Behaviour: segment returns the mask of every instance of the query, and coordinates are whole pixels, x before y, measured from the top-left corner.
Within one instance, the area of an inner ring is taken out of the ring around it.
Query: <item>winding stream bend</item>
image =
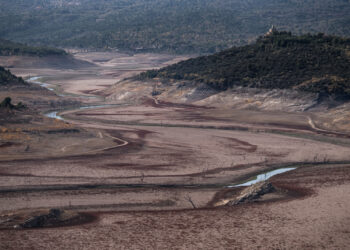
[[[244,187],[250,186],[259,182],[265,181],[276,175],[290,171],[294,170],[298,167],[292,167],[288,168],[281,168],[266,172],[258,175],[241,184],[233,185],[226,186],[227,188]],[[64,96],[57,93],[54,88],[50,87],[51,85],[47,83],[45,83],[38,81],[43,77],[39,76],[35,76],[37,77],[32,77],[27,80],[29,82],[36,84],[38,84],[43,87],[47,88],[48,90],[52,91],[61,96]],[[95,105],[83,106],[76,108],[72,109],[72,110],[81,109],[79,110],[88,109],[100,108],[114,106],[119,106],[122,104],[101,104],[99,105]],[[43,114],[47,117],[60,120],[66,120],[61,116],[58,114],[63,110],[59,110],[57,111],[52,111],[45,114]],[[87,97],[85,96],[77,96],[80,97]]]
[[[26,80],[31,83],[37,84],[51,91],[60,96],[69,96],[67,95],[61,94],[57,92],[54,88],[52,88],[50,84],[39,81],[39,79],[44,78],[41,76],[36,76],[34,77],[30,77],[30,78]],[[90,109],[107,107],[120,106],[123,104],[100,104],[98,105],[93,105],[83,106],[75,108],[73,108],[69,110],[65,110],[65,111],[76,110]],[[60,120],[66,120],[61,116],[58,114],[64,110],[57,110],[55,111],[51,111],[47,113],[43,114],[47,117]],[[75,97],[82,98],[94,98],[98,96],[87,96],[79,95]]]
[[[231,186],[227,186],[228,188],[246,186],[250,186],[259,182],[265,181],[276,175],[294,170],[298,167],[292,167],[290,168],[281,168],[266,172],[258,175],[252,180],[250,180],[241,184]]]
[[[49,90],[54,92],[54,89],[52,87],[51,88],[49,84],[41,82],[38,80],[42,78],[41,76],[36,76],[34,77],[30,77],[27,81],[31,83],[37,84],[48,89]]]

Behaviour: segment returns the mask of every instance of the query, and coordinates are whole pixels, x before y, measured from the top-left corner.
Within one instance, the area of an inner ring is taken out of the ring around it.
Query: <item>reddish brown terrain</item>
[[[1,121],[0,154],[0,249],[231,249],[347,249],[350,243],[350,131],[347,114],[338,110],[347,110],[348,105],[325,111],[305,111],[264,108],[233,109],[231,105],[206,105],[205,99],[199,102],[174,102],[176,94],[157,97],[150,95],[154,86],[150,83],[143,84],[121,80],[143,70],[168,64],[181,59],[163,55],[143,55],[131,56],[116,54],[88,53],[75,56],[86,63],[73,70],[61,67],[33,68],[24,63],[17,64],[8,58],[0,58],[2,63],[11,61],[15,73],[24,77],[38,76],[55,91],[42,96],[47,101],[54,101],[54,108],[44,103],[26,121],[23,114]],[[217,206],[223,200],[234,200],[245,187],[233,187],[264,172],[294,166],[295,170],[273,176],[270,181],[275,191],[258,197],[252,202],[229,206]],[[47,227],[25,229],[18,226],[29,218],[42,214],[46,216],[52,207],[65,211],[56,224],[50,221]],[[23,92],[15,92],[17,100],[23,100],[34,107],[33,97]],[[38,113],[58,112],[60,120],[44,117]],[[7,96],[10,92],[0,92],[0,97]]]

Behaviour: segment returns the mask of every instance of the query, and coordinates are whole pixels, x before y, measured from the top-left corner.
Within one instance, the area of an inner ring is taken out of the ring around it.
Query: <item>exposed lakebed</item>
[[[44,77],[40,76],[36,76],[34,77],[30,77],[27,81],[31,83],[37,84],[51,91],[60,96],[68,96],[59,93],[51,86],[52,85],[41,81],[38,81]],[[79,110],[90,109],[107,107],[120,106],[120,104],[100,104],[96,105],[83,105],[83,106],[71,109],[70,110]],[[55,119],[64,120],[64,118],[58,114],[64,110],[57,110],[58,111],[51,111],[44,114],[47,117]],[[83,98],[94,98],[97,96],[85,96],[81,95],[76,97]],[[65,111],[69,111],[67,110],[65,110]]]

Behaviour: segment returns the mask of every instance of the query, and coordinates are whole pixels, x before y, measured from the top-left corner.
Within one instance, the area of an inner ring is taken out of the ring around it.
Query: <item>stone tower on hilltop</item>
[[[268,36],[272,35],[277,32],[278,32],[278,31],[274,25],[272,25],[272,26],[269,30],[265,35],[265,37]]]

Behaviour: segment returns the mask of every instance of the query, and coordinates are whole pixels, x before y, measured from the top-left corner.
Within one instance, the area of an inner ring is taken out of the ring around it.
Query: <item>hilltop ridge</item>
[[[63,55],[67,55],[67,54],[64,50],[60,49],[43,46],[36,47],[14,42],[0,38],[0,56],[14,56],[18,55],[23,56],[37,56],[41,57],[42,56]]]
[[[281,32],[275,31],[271,34],[259,37],[254,44],[233,48],[211,55],[191,59],[157,70],[146,71],[137,77],[141,79],[168,79],[203,83],[217,90],[222,91],[237,86],[266,89],[291,89],[322,94],[339,98],[350,99],[350,39],[334,36],[328,36],[321,33],[316,35],[309,34],[298,36],[293,35],[289,32]]]

